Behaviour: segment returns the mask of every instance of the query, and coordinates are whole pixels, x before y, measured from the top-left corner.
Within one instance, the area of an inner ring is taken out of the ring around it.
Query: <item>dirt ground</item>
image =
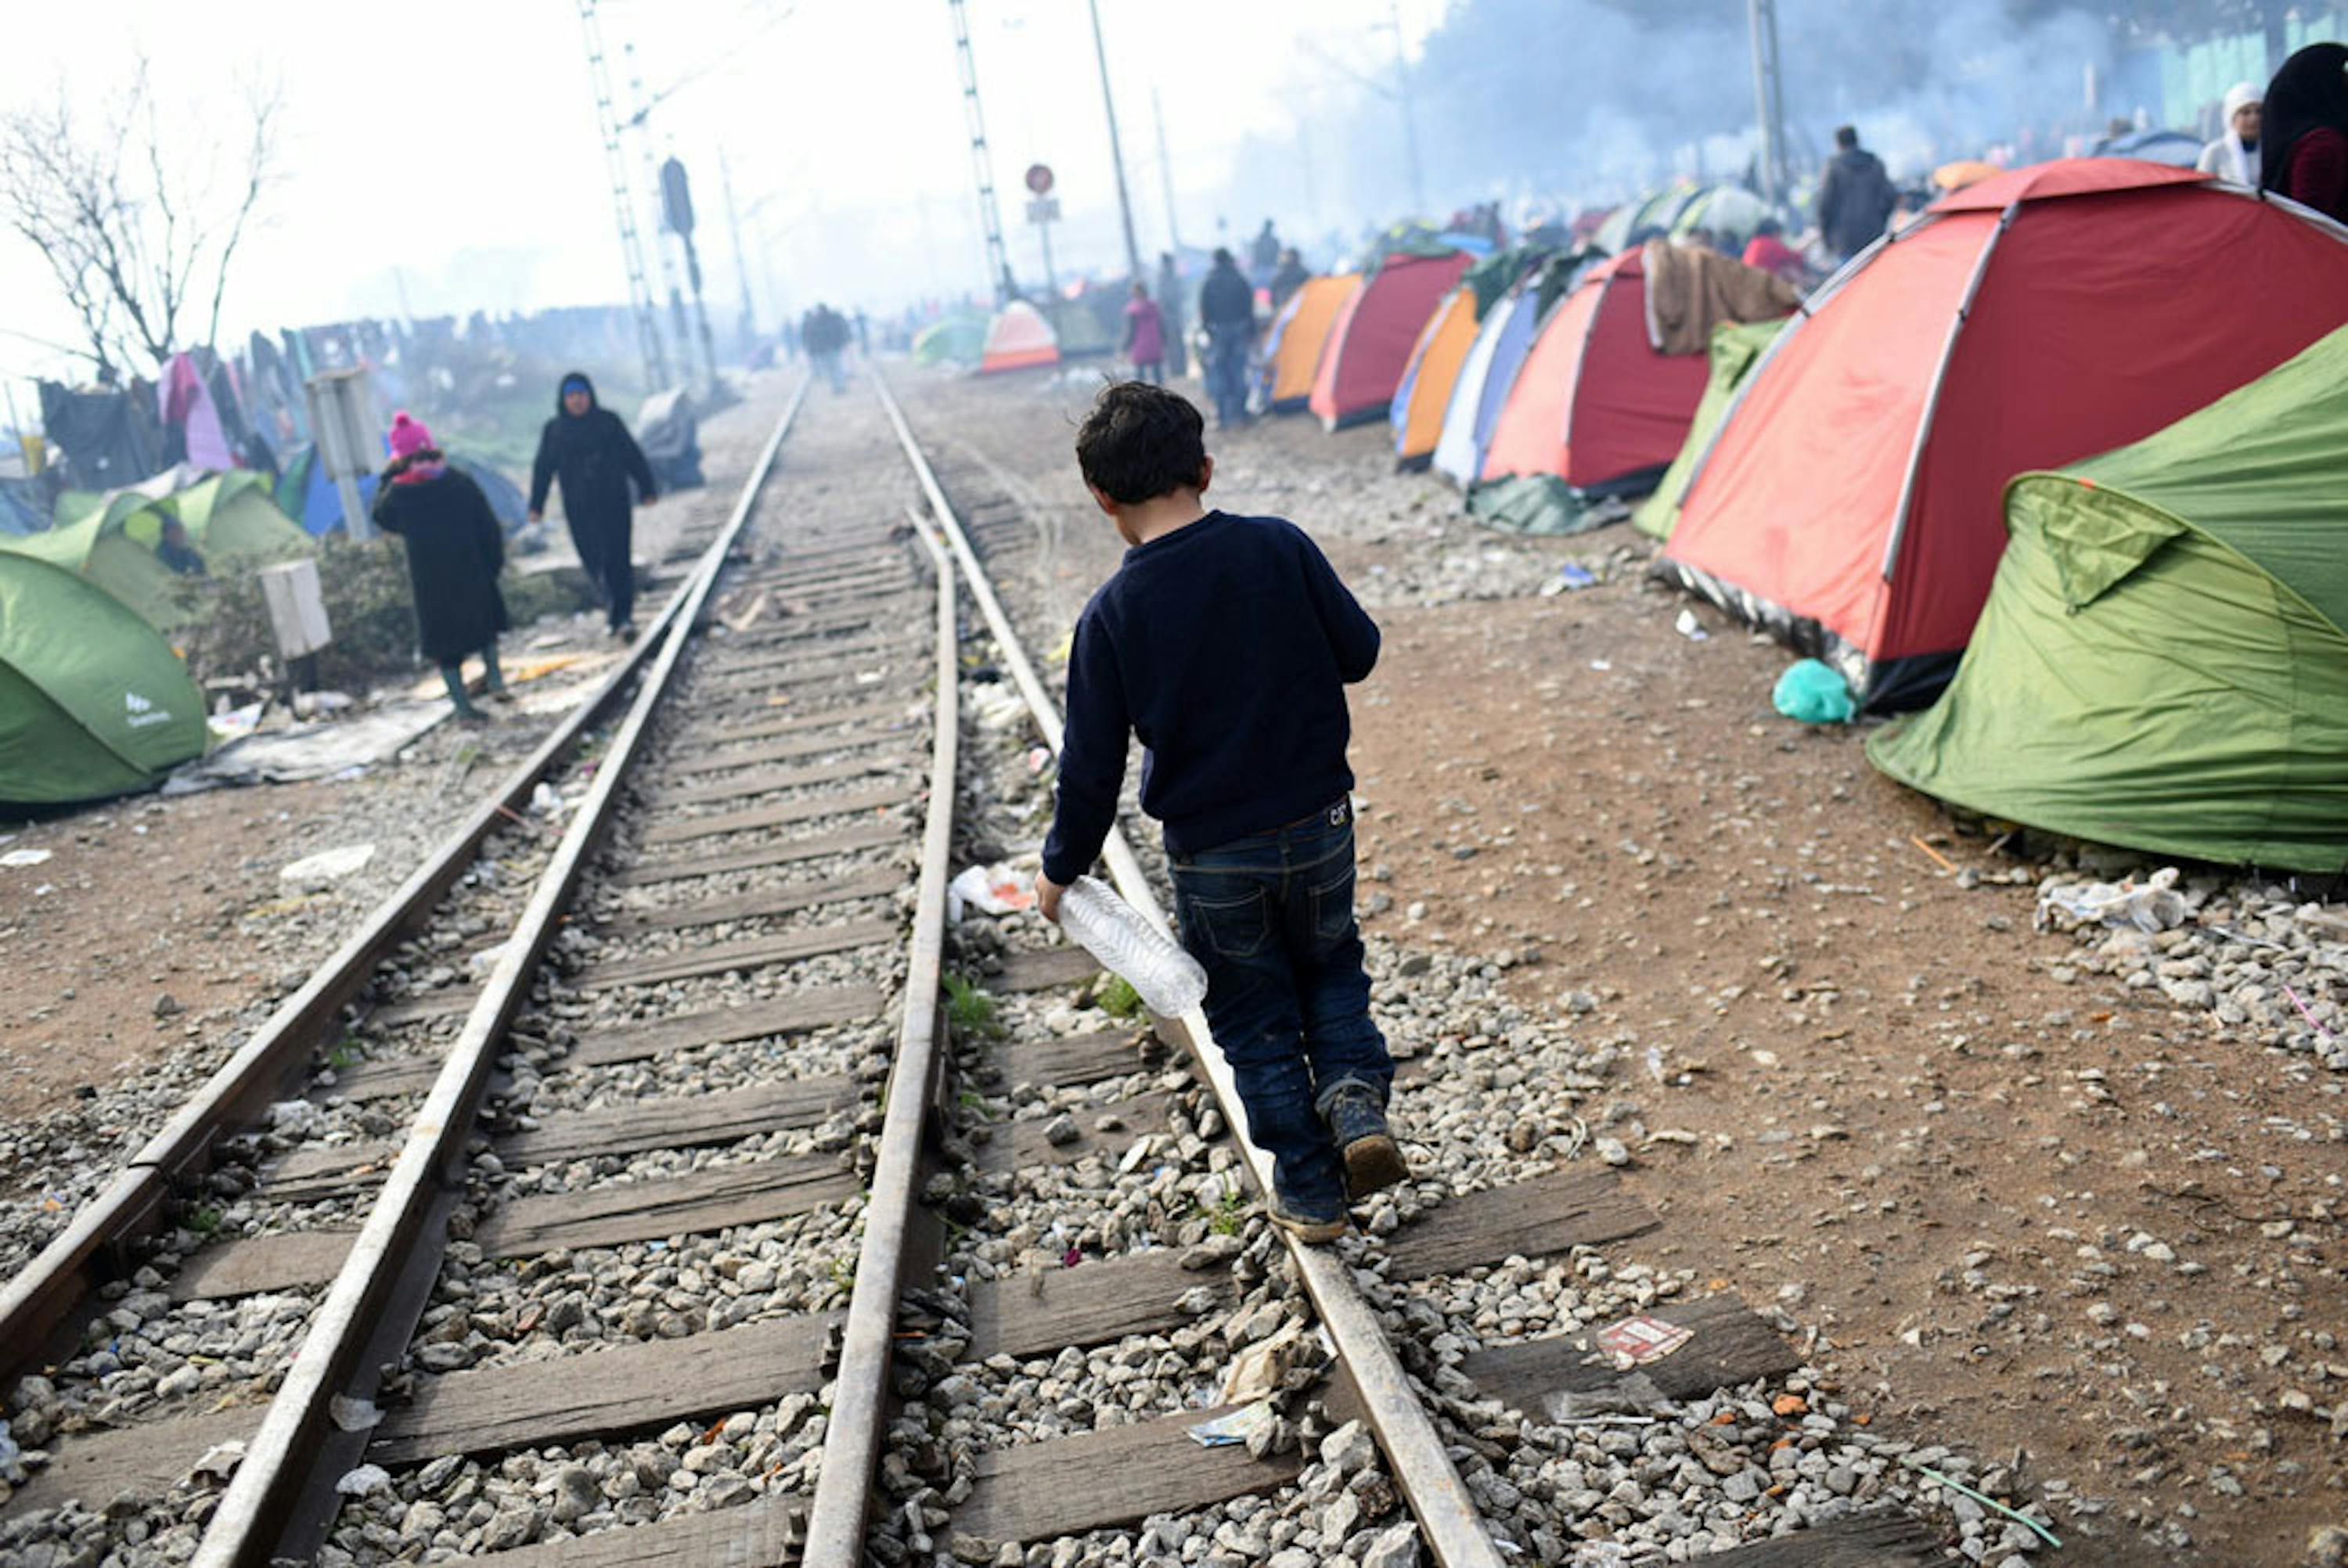
[[[1540,955],[1509,977],[1516,999],[1561,1009],[1621,1054],[1603,1129],[1632,1150],[1632,1184],[1666,1223],[1636,1247],[1787,1312],[1817,1336],[1804,1347],[1883,1431],[1956,1446],[2010,1471],[2014,1491],[2045,1498],[2066,1545],[2045,1561],[2277,1568],[2305,1562],[2312,1530],[2348,1521],[2341,1438],[2308,1410],[2341,1399],[2348,1373],[2338,1227],[2347,1086],[2304,1058],[2231,1038],[2214,1021],[2078,968],[2073,938],[2033,931],[2035,869],[1956,833],[1936,806],[1872,771],[1857,731],[1805,729],[1774,713],[1768,691],[1789,656],[1704,607],[1704,641],[1673,630],[1684,600],[1645,584],[1621,552],[1644,539],[1620,526],[1570,541],[1503,542],[1449,515],[1427,479],[1383,477],[1382,427],[1326,435],[1301,417],[1214,439],[1226,507],[1290,512],[1356,583],[1407,569],[1403,536],[1612,564],[1612,579],[1578,593],[1381,610],[1385,651],[1354,705],[1367,931],[1404,945]],[[927,386],[915,406],[1019,476],[1072,534],[1060,566],[1071,606],[1116,558],[1069,472],[1066,397]]]

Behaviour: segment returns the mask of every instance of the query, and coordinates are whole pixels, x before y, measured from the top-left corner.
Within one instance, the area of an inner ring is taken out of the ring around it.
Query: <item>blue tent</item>
[[[339,491],[316,459],[314,445],[296,446],[286,459],[275,494],[278,505],[314,536],[321,536],[343,526],[343,509]],[[451,452],[448,459],[452,466],[476,481],[505,531],[511,534],[526,523],[526,498],[521,490],[498,469],[475,457]],[[356,480],[363,506],[372,506],[379,481],[373,473]]]
[[[1455,385],[1433,465],[1465,488],[1479,480],[1493,429],[1514,381],[1537,336],[1540,321],[1540,291],[1519,286],[1487,317],[1481,333],[1489,342],[1477,344]]]
[[[294,447],[286,457],[275,492],[276,504],[314,538],[341,527],[344,521],[342,500],[337,487],[325,473],[314,444],[306,444]],[[371,474],[360,477],[357,482],[362,504],[371,506],[378,480]]]

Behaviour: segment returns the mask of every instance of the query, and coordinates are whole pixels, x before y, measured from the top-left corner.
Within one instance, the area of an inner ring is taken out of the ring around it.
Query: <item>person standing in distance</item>
[[[561,381],[557,415],[545,425],[534,464],[528,508],[530,521],[540,521],[551,484],[560,481],[566,523],[584,572],[605,607],[611,633],[623,639],[633,637],[633,507],[629,482],[634,482],[634,504],[652,505],[658,497],[651,466],[623,419],[598,404],[592,383],[582,372],[572,371]]]
[[[1838,261],[1848,259],[1882,235],[1899,198],[1880,159],[1860,147],[1857,128],[1847,124],[1835,131],[1838,150],[1828,164],[1816,197],[1816,211],[1821,237]]]
[[[1253,292],[1229,249],[1218,249],[1213,254],[1213,263],[1199,292],[1199,315],[1208,337],[1204,371],[1208,393],[1215,405],[1219,429],[1233,429],[1246,420],[1248,362],[1255,333]]]

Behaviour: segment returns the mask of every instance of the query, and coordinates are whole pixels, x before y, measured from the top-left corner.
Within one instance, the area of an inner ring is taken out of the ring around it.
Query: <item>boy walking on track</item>
[[[1307,1242],[1332,1241],[1346,1231],[1348,1203],[1409,1174],[1385,1116],[1394,1064],[1368,1010],[1369,990],[1353,904],[1355,878],[1345,685],[1365,679],[1376,661],[1380,633],[1310,538],[1290,521],[1209,511],[1201,500],[1213,477],[1200,412],[1178,393],[1127,382],[1105,388],[1078,432],[1076,449],[1085,482],[1129,548],[1120,568],[1086,604],[1073,635],[1056,819],[1045,848],[1039,907],[1056,921],[1060,893],[1093,863],[1115,818],[1130,732],[1146,747],[1140,804],[1162,823],[1182,943],[1209,973],[1205,1012],[1236,1079],[1252,1139],[1275,1158],[1272,1219]]]

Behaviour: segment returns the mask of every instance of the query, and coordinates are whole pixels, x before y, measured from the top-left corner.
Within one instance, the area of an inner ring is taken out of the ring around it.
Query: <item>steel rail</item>
[[[1334,1249],[1305,1245],[1282,1232],[1297,1272],[1361,1397],[1364,1410],[1422,1528],[1429,1548],[1441,1568],[1501,1568],[1503,1560],[1408,1377],[1346,1264]],[[1033,667],[954,512],[882,375],[870,372],[892,424],[998,647],[998,651],[1053,753],[1060,752],[1065,731],[1058,709]],[[1246,1117],[1233,1076],[1200,1008],[1168,1022],[1184,1036],[1197,1069],[1208,1081],[1261,1193],[1271,1192],[1272,1157],[1245,1135]],[[1119,827],[1112,826],[1103,852],[1119,893],[1159,929],[1172,935],[1147,876]]]
[[[894,1328],[922,1160],[922,1147],[942,1059],[937,999],[941,982],[958,753],[958,625],[954,565],[931,523],[907,508],[935,568],[938,586],[936,718],[931,787],[899,1037],[886,1091],[884,1119],[864,1213],[864,1225],[830,1406],[832,1413],[799,1558],[802,1568],[857,1568],[863,1561],[869,1503],[890,1390]]]
[[[303,1341],[191,1560],[196,1568],[249,1568],[270,1561],[329,1434],[330,1401],[362,1375],[361,1357],[399,1282],[438,1264],[447,1241],[423,1223],[459,1178],[463,1157],[505,1029],[528,999],[529,987],[590,856],[611,820],[658,707],[669,693],[692,633],[808,391],[804,381],[786,407],[724,526],[673,602],[667,634],[637,693],[431,1088],[338,1276],[311,1318]],[[365,1368],[366,1394],[373,1394],[373,1370]]]
[[[156,1228],[174,1189],[200,1169],[216,1144],[258,1120],[373,974],[380,960],[431,911],[472,862],[489,835],[529,802],[535,786],[609,710],[659,648],[690,589],[690,579],[668,600],[620,663],[427,857],[252,1034],[36,1255],[0,1289],[0,1378],[11,1378],[41,1359],[53,1335],[84,1299],[113,1275],[122,1244]]]

